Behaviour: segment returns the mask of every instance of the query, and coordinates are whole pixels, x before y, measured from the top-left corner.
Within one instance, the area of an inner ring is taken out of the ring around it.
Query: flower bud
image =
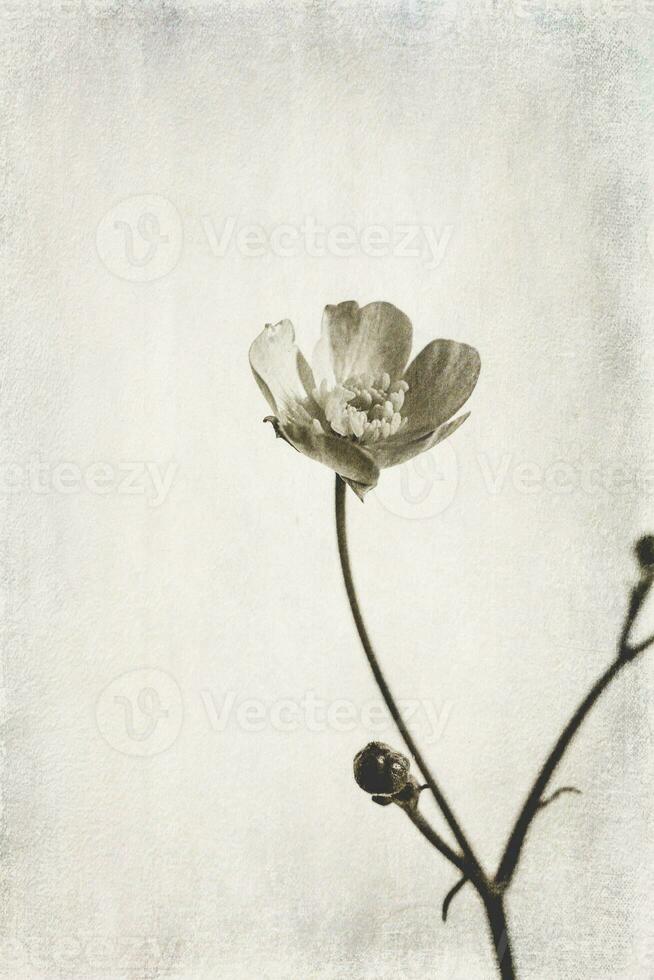
[[[635,547],[636,556],[640,565],[641,569],[644,573],[649,575],[654,574],[654,535],[645,535],[639,539]]]
[[[354,759],[354,776],[357,783],[364,791],[375,796],[390,797],[402,791],[406,786],[410,778],[409,774],[410,764],[409,759],[384,742],[371,742],[358,752]]]

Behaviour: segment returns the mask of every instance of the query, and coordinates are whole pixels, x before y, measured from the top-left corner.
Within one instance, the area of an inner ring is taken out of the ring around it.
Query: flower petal
[[[277,435],[283,438],[298,451],[333,470],[349,482],[351,481],[363,489],[359,495],[376,486],[379,476],[379,468],[369,452],[347,439],[327,434],[318,434],[310,426],[269,418],[273,423]]]
[[[252,344],[249,351],[249,361],[256,380],[271,408],[281,418],[286,418],[296,405],[305,401],[315,387],[314,379],[309,364],[295,343],[294,329],[290,320],[283,320],[274,325],[268,323]]]
[[[406,393],[402,414],[408,418],[407,432],[420,433],[432,432],[453,416],[468,399],[475,387],[480,371],[480,359],[477,349],[466,344],[441,339],[433,341],[424,348],[411,363],[403,378],[410,386]]]
[[[350,301],[326,307],[323,315],[321,337],[314,351],[313,362],[316,378],[341,383],[353,375],[368,374],[378,377],[386,371],[393,380],[401,377],[409,358],[412,341],[412,325],[408,317],[393,305],[385,302],[373,302],[360,309],[356,302]]]
[[[469,412],[447,422],[434,431],[413,438],[405,436],[408,430],[403,433],[403,437],[393,438],[375,444],[373,455],[376,462],[381,469],[401,464],[430,449],[454,433],[469,416]]]

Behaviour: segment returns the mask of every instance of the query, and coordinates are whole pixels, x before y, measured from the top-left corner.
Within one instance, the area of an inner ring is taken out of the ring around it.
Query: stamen
[[[409,386],[403,379],[392,382],[389,374],[385,372],[376,379],[370,374],[353,376],[331,388],[324,379],[312,393],[313,399],[322,409],[329,428],[339,435],[366,444],[372,444],[382,439],[386,439],[396,434],[406,427],[408,420],[402,417],[401,412]],[[325,427],[319,418],[311,418],[311,425],[316,435],[325,434]]]
[[[394,408],[396,412],[400,411],[403,405],[404,401],[404,391],[400,389],[399,391],[391,393],[390,399]]]
[[[358,413],[352,412],[349,417],[350,427],[354,436],[360,439],[363,435],[367,420],[365,414],[362,412]]]

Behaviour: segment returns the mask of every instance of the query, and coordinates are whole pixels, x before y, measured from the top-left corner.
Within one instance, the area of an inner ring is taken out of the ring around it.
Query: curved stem
[[[344,583],[357,631],[375,680],[386,705],[403,739],[423,776],[455,838],[460,847],[466,861],[466,869],[472,881],[483,885],[486,881],[486,876],[481,868],[467,839],[444,795],[437,784],[404,721],[387,683],[368,636],[359,605],[351,571],[347,541],[345,506],[346,483],[337,475],[335,490],[335,510],[338,547]]]
[[[593,686],[563,730],[538,775],[527,797],[509,838],[495,879],[499,885],[508,886],[515,871],[531,823],[542,804],[542,795],[571,742],[587,716],[602,694],[626,664],[630,663],[648,646],[649,642],[633,647],[629,646],[629,634],[640,608],[652,584],[652,580],[644,578],[633,589],[624,625],[619,640],[617,657]]]
[[[453,900],[462,888],[467,884],[468,880],[467,876],[463,876],[450,890],[447,894],[442,905],[442,918],[443,922],[446,922],[450,906]]]
[[[616,660],[605,672],[595,684],[564,729],[538,775],[529,793],[514,827],[501,860],[497,875],[498,883],[509,883],[514,872],[531,823],[536,813],[540,809],[542,795],[569,745],[586,717],[602,693],[628,660]]]
[[[402,808],[409,818],[420,832],[435,848],[464,874],[466,874],[466,864],[464,860],[446,844],[421,813],[414,807],[403,806]]]
[[[575,787],[569,786],[565,786],[558,789],[545,799],[543,799],[539,802],[538,809],[543,810],[558,799],[562,795],[571,793],[577,795],[581,795],[581,790]]]

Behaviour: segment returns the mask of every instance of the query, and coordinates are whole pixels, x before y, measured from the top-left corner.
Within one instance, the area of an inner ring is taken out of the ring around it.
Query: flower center
[[[389,373],[384,373],[376,379],[371,375],[358,375],[350,377],[342,383],[330,388],[325,380],[312,393],[315,400],[321,407],[332,430],[338,434],[368,444],[390,437],[406,427],[408,419],[400,414],[409,385],[403,380],[391,381]],[[317,433],[325,433],[321,421],[313,417],[312,426]]]

